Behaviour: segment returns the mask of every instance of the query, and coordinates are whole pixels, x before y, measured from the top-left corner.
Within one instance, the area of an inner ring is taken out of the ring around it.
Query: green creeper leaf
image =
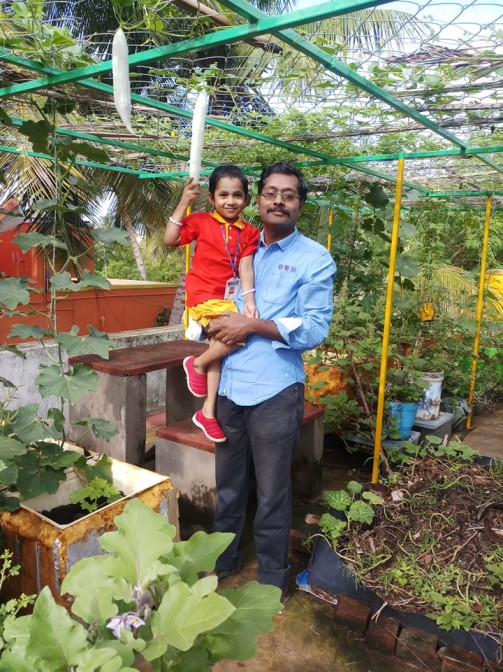
[[[19,408],[13,418],[12,423],[12,428],[14,432],[25,445],[29,445],[34,442],[42,439],[53,438],[57,438],[58,432],[54,431],[47,421],[37,416],[38,404],[28,404]]]
[[[20,500],[16,497],[7,497],[4,493],[0,493],[0,511],[6,512],[10,512],[15,511],[20,508]]]
[[[419,265],[415,259],[411,256],[406,254],[402,254],[397,257],[396,263],[396,270],[402,277],[409,278],[413,278],[420,274],[421,269]]]
[[[116,243],[125,246],[129,246],[129,238],[127,232],[121,229],[117,229],[92,229],[91,234],[95,240],[104,244],[109,245]]]
[[[0,436],[0,460],[6,462],[13,459],[18,456],[26,453],[27,449],[25,445],[20,441],[14,438],[6,436]]]
[[[252,658],[256,651],[256,639],[258,635],[273,630],[272,618],[282,610],[283,606],[280,601],[281,591],[272,585],[263,585],[253,581],[237,589],[225,589],[220,592],[235,608],[234,613],[221,625],[205,636],[211,647],[212,662],[225,658],[241,660]]]
[[[59,249],[65,250],[67,249],[66,244],[59,240],[55,237],[34,232],[29,233],[22,233],[17,235],[14,242],[20,247],[23,252],[25,252],[34,247],[55,247]]]
[[[347,485],[346,487],[348,491],[349,492],[353,494],[358,494],[362,491],[363,487],[359,482],[355,481],[350,481]]]
[[[12,328],[10,333],[10,337],[17,337],[23,339],[29,338],[33,338],[38,340],[47,337],[52,337],[53,331],[42,328],[38,326],[32,326],[25,324],[15,324]]]
[[[11,126],[13,125],[12,119],[10,117],[4,109],[0,107],[0,121],[1,121],[5,124]],[[5,183],[5,180],[1,179],[0,180],[3,183]]]
[[[107,290],[110,289],[111,285],[107,279],[103,277],[90,272],[88,270],[84,270],[81,278],[79,284],[81,288],[95,288]]]
[[[55,339],[67,352],[69,356],[73,356],[87,354],[96,354],[108,360],[110,350],[114,348],[114,343],[109,339],[108,335],[100,331],[91,325],[89,327],[90,335],[78,336],[79,327],[74,325],[69,333],[59,333]]]
[[[28,281],[26,278],[18,277],[16,278],[10,277],[0,281],[0,304],[3,304],[7,309],[12,310],[16,308],[19,304],[24,305],[28,305],[30,300],[30,294],[27,288],[28,286]]]
[[[371,524],[373,520],[374,516],[374,512],[371,506],[366,503],[362,501],[354,501],[351,505],[347,514],[349,520],[353,520],[362,523]]]
[[[400,225],[400,238],[403,240],[407,240],[416,236],[418,233],[417,229],[414,224],[412,224],[409,222],[405,222]]]
[[[139,500],[133,499],[126,506],[122,514],[114,519],[118,530],[103,534],[100,539],[100,544],[104,550],[115,553],[123,564],[122,576],[133,585],[143,586],[151,565],[158,562],[158,558],[170,552],[173,547],[173,538],[175,534],[175,528]]]
[[[97,477],[105,480],[110,483],[113,483],[112,462],[110,457],[104,453],[99,456],[97,460],[94,459],[88,460],[84,455],[76,466],[83,475],[84,476],[84,480],[88,482]]]
[[[29,120],[31,121],[26,121],[19,127],[18,132],[23,135],[27,136],[35,152],[45,153],[49,153],[49,138],[52,134],[53,128],[46,120],[40,120],[36,122]]]
[[[206,584],[206,578],[190,587],[181,581],[172,585],[164,595],[158,608],[153,614],[150,622],[152,638],[141,653],[146,660],[153,660],[163,655],[169,646],[173,646],[184,651],[189,649],[200,634],[213,629],[228,619],[236,609],[227,599],[216,593],[207,594],[199,584]]]
[[[324,494],[325,499],[330,507],[338,511],[346,511],[351,504],[352,500],[349,494],[344,490],[340,490],[338,491],[326,491]]]
[[[55,430],[60,433],[63,432],[65,424],[65,417],[61,410],[58,408],[53,407],[53,408],[48,409],[47,414],[48,418],[52,420]]]
[[[90,144],[85,142],[73,142],[66,144],[65,149],[67,153],[76,156],[81,156],[85,157],[89,160],[101,163],[108,163],[108,154],[103,149],[97,148]]]
[[[375,493],[370,491],[367,491],[362,494],[363,498],[373,505],[380,505],[384,504],[384,501],[382,497]]]
[[[48,466],[54,469],[66,469],[74,465],[82,456],[80,452],[70,450],[66,450],[60,445],[56,443],[43,441],[39,441],[36,446],[40,452],[40,464],[43,466]]]
[[[9,352],[21,358],[22,359],[26,359],[26,353],[18,348],[16,345],[2,345],[4,346],[0,346],[0,351],[2,351]],[[5,381],[3,384],[6,385]]]
[[[72,404],[76,403],[86,392],[94,390],[96,385],[97,374],[84,364],[75,364],[70,371],[62,375],[59,366],[55,365],[50,366],[42,370],[34,381],[38,385],[41,396],[45,398],[51,395],[64,398]]]
[[[72,281],[70,273],[66,271],[53,274],[50,279],[51,288],[55,291],[67,291],[76,292],[80,290],[78,283]]]
[[[85,426],[89,427],[97,438],[111,439],[118,431],[116,427],[111,423],[105,420],[96,418],[86,417],[73,422],[72,424]]]
[[[18,472],[18,477],[16,483],[21,496],[24,500],[32,498],[46,492],[52,494],[57,491],[59,485],[66,477],[63,469],[56,471],[50,466],[42,466],[42,462],[43,456],[37,451],[30,450],[24,455],[17,458]]]

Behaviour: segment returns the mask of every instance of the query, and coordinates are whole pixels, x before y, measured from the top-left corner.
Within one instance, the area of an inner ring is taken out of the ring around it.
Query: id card
[[[233,277],[228,280],[226,284],[225,290],[224,299],[235,300],[240,284],[239,278]]]

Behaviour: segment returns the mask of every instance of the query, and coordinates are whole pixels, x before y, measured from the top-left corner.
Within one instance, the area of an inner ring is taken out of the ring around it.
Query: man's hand
[[[230,311],[225,311],[218,317],[212,319],[207,329],[209,336],[218,340],[227,345],[242,345],[251,332],[251,324],[253,320],[241,314]]]

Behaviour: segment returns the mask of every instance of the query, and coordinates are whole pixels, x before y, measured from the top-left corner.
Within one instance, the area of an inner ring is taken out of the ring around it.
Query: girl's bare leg
[[[208,372],[209,374],[209,368],[212,363],[217,362],[219,363],[219,370],[220,368],[220,361],[225,357],[242,346],[229,346],[215,339],[212,339],[207,350],[193,360],[194,367],[197,372],[202,374]]]
[[[217,360],[210,364],[207,369],[207,395],[203,403],[202,409],[203,415],[207,418],[215,418],[216,401],[220,379],[221,367],[221,360]]]

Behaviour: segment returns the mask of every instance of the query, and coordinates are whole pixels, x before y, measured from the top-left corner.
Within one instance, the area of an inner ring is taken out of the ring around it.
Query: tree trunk
[[[128,234],[133,253],[140,276],[141,280],[147,280],[147,276],[145,267],[141,252],[131,218],[126,209],[125,208],[120,210],[120,218]]]

